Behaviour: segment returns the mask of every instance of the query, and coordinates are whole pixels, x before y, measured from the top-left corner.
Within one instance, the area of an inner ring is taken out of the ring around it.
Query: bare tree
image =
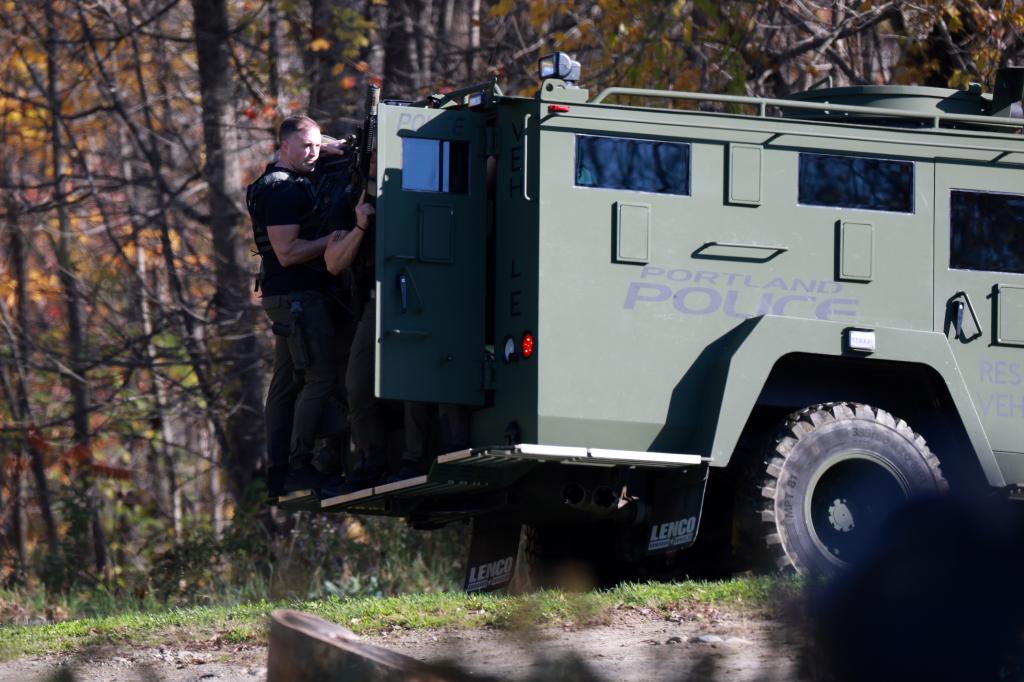
[[[260,364],[260,347],[255,334],[255,307],[249,302],[250,279],[243,265],[245,250],[241,237],[243,215],[238,206],[242,195],[238,162],[233,103],[235,96],[230,54],[231,34],[225,0],[193,0],[198,73],[202,98],[202,112],[209,223],[213,238],[216,291],[214,295],[215,327],[228,370],[219,377],[226,407],[226,442],[222,443],[229,479],[236,498],[241,498],[247,488],[264,447],[262,430],[258,428],[262,415],[263,382]]]

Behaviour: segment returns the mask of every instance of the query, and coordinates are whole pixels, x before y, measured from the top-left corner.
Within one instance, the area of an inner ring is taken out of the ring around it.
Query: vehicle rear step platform
[[[456,451],[439,456],[432,465],[428,474],[324,499],[321,503],[322,510],[378,514],[403,513],[394,507],[396,502],[414,503],[418,500],[495,492],[508,487],[529,470],[541,463],[554,463],[578,466],[664,468],[676,468],[701,464],[703,460],[700,455],[630,451],[529,444],[491,446]]]

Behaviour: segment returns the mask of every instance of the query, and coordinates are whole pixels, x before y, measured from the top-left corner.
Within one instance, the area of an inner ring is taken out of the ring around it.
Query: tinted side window
[[[954,190],[951,193],[950,218],[950,268],[961,269],[1024,273],[1024,195]]]
[[[469,147],[467,142],[417,138],[403,138],[403,155],[402,190],[453,193],[468,193],[468,185]]]
[[[583,187],[595,187],[680,195],[690,195],[690,144],[645,140],[577,135],[576,140],[575,185]]]
[[[800,153],[799,158],[799,203],[804,205],[914,213],[914,162],[864,157]]]

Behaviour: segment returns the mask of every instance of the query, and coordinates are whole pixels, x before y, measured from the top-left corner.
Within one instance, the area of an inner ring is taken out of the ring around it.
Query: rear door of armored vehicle
[[[482,372],[485,321],[486,161],[484,154],[486,116],[482,113],[453,109],[430,109],[382,104],[378,110],[378,186],[376,254],[377,301],[376,393],[380,398],[476,405],[483,403]]]
[[[1007,483],[1024,481],[1024,390],[1024,190],[1024,170],[1018,167],[949,160],[936,162],[935,189],[935,317],[945,331]]]

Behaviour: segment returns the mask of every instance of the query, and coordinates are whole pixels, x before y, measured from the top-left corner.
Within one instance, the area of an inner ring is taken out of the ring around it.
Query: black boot
[[[384,482],[387,474],[386,467],[382,464],[370,462],[369,458],[362,454],[355,468],[347,475],[343,484],[340,489],[342,495],[373,487]]]
[[[277,498],[284,494],[284,484],[287,474],[288,466],[270,466],[267,472],[267,504],[276,504]]]

